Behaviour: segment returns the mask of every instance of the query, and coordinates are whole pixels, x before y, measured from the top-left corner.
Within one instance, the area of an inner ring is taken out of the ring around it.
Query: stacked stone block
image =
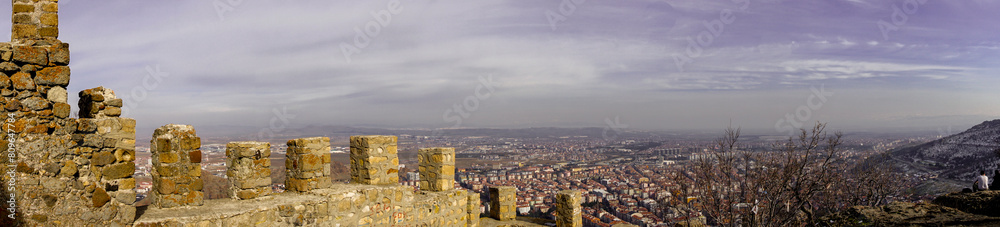
[[[490,198],[490,216],[495,219],[502,221],[514,220],[516,217],[516,188],[508,186],[501,186],[499,187],[493,187],[489,188]]]
[[[369,136],[352,136],[350,140],[350,159],[352,182],[355,183],[374,185],[387,185],[398,184],[398,171],[399,161],[397,155],[397,136],[387,136],[371,135]]]
[[[94,118],[119,117],[122,113],[123,100],[116,98],[115,94],[111,89],[107,89],[102,87],[98,87],[81,91],[79,94],[80,98],[78,102],[80,109],[79,114],[80,118]]]
[[[556,208],[556,227],[582,227],[582,209],[581,205],[582,201],[582,197],[580,192],[575,190],[565,190],[556,194],[555,202]]]
[[[83,157],[89,157],[89,160],[80,160],[89,165],[79,171],[81,179],[86,182],[92,180],[97,181],[103,188],[97,187],[98,194],[103,190],[112,197],[117,198],[120,203],[132,205],[135,201],[135,180],[133,176],[135,169],[135,128],[136,120],[104,115],[84,115],[81,110],[81,119],[77,120],[77,131],[72,137],[78,146],[72,152],[82,154]],[[80,100],[91,99],[114,99],[114,91],[100,87],[84,91],[100,90],[101,92],[92,96],[85,96],[81,94]],[[68,176],[75,172],[73,160],[63,166],[63,175]],[[98,195],[93,199],[94,206],[99,207],[107,202]]]
[[[4,113],[4,119],[8,118],[7,113],[15,113],[13,130],[18,134],[23,133],[39,135],[65,135],[74,133],[70,126],[72,120],[68,118],[71,112],[70,106],[67,102],[68,94],[66,88],[69,84],[70,75],[69,62],[69,45],[55,40],[39,40],[15,44],[9,43],[0,43],[0,112]]]
[[[0,221],[0,226],[7,224],[31,226],[127,226],[134,220],[136,211],[134,206],[135,198],[134,160],[135,152],[135,120],[109,115],[96,116],[80,114],[81,119],[72,119],[67,88],[70,81],[70,62],[69,45],[58,40],[58,5],[56,0],[12,0],[12,43],[0,43],[0,115],[13,120],[12,125],[5,125],[3,147],[10,145],[16,148],[9,158],[0,159],[3,182],[16,179],[17,183],[14,191],[1,190],[0,200],[16,202],[16,218],[7,220],[15,222]],[[98,95],[81,97],[81,100],[100,99],[114,100],[113,91],[100,88],[103,92]]]
[[[234,199],[251,199],[268,195],[272,192],[270,187],[271,183],[271,172],[270,168],[271,164],[269,157],[271,153],[270,148],[270,144],[265,142],[231,142],[227,144],[226,152],[227,160],[227,177],[230,183],[231,197]]]
[[[419,164],[418,169],[420,176],[420,189],[427,191],[442,191],[454,189],[455,159],[455,153],[454,148],[448,147],[437,147],[435,148],[423,148],[418,151],[418,160]]]
[[[480,198],[480,193],[474,193],[470,192],[468,196],[468,200],[466,209],[466,213],[467,227],[475,227],[479,226],[480,218],[480,207],[481,203]]]
[[[58,27],[58,0],[13,0],[12,10],[13,9],[12,21],[13,23],[11,40],[40,39],[57,39],[59,34]]]
[[[151,194],[152,206],[160,208],[167,208],[187,206],[199,206],[203,204],[203,182],[201,178],[201,169],[200,165],[201,159],[201,141],[193,127],[189,125],[183,125],[169,124],[155,130],[151,141],[153,189]]]
[[[330,141],[328,137],[313,137],[290,140],[287,142],[286,175],[286,190],[297,192],[306,192],[314,189],[327,188],[332,185],[332,180],[330,174]]]

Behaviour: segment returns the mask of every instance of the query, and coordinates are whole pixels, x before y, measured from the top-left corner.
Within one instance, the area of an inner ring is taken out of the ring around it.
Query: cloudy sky
[[[823,121],[844,130],[965,127],[1000,116],[1000,1],[837,0],[813,1],[754,0],[651,1],[479,1],[405,0],[398,1],[260,0],[94,1],[60,0],[61,40],[71,44],[72,92],[99,86],[110,88],[126,101],[126,116],[137,119],[141,130],[175,122],[200,127],[231,125],[254,127],[328,125],[395,127],[605,127],[611,122],[632,129],[720,129],[730,124],[778,133],[801,122]]]

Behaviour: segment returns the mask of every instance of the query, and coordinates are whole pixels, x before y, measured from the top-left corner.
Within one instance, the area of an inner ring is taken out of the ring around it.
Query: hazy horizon
[[[730,125],[779,135],[798,125],[819,121],[845,131],[880,130],[945,130],[957,132],[987,120],[1000,119],[1000,64],[999,1],[928,1],[916,5],[901,1],[842,0],[836,2],[763,0],[585,2],[561,1],[476,1],[448,2],[428,0],[377,1],[124,1],[98,1],[60,0],[60,40],[70,43],[72,76],[69,101],[76,112],[77,91],[99,86],[113,89],[125,102],[125,117],[136,118],[140,130],[173,123],[198,127],[237,126],[277,131],[314,125],[333,125],[399,128],[440,128],[619,127],[632,130],[721,130]],[[153,132],[138,131],[140,138]]]

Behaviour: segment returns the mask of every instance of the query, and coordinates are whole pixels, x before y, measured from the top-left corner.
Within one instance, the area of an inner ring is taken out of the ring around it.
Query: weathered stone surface
[[[271,182],[269,165],[263,163],[270,163],[270,144],[265,142],[259,142],[247,141],[245,142],[231,142],[227,144],[226,155],[227,153],[227,175],[231,184],[230,190],[233,199],[251,199],[270,194],[270,188]],[[307,186],[296,185],[294,191],[299,191],[299,189],[304,189],[309,190]]]
[[[116,161],[121,162],[125,162],[134,161],[135,159],[135,153],[134,149],[119,148],[115,150],[114,156]]]
[[[12,73],[20,71],[20,67],[15,64],[11,62],[5,62],[7,61],[0,63],[0,71],[7,73]]]
[[[516,188],[505,186],[493,187],[489,188],[490,198],[490,216],[495,219],[502,221],[514,220],[516,216]]]
[[[47,51],[44,49],[39,47],[25,46],[16,46],[12,49],[14,51],[12,60],[19,63],[24,63],[38,65],[48,65],[48,60]]]
[[[113,90],[101,87],[96,88],[88,89],[80,92],[80,99],[78,103],[80,108],[79,114],[81,118],[98,118],[117,117],[121,115],[121,108],[110,105],[109,101],[117,99]]]
[[[313,137],[311,138],[303,138],[290,140],[286,143],[288,146],[286,154],[286,187],[288,191],[304,192],[320,188],[324,188],[329,186],[328,182],[330,173],[329,168],[323,168],[323,164],[324,156],[330,156],[330,143],[328,137]]]
[[[22,103],[25,107],[29,108],[30,110],[39,111],[50,108],[50,102],[40,97],[30,97],[30,98],[23,100]]]
[[[168,178],[160,178],[158,181],[157,189],[156,189],[159,193],[164,194],[172,194],[177,191],[176,190],[176,185],[172,179]]]
[[[47,176],[55,176],[61,169],[60,165],[57,163],[47,163],[47,164],[43,166],[43,170],[45,170]]]
[[[202,191],[203,189],[203,181],[201,178],[197,178],[189,184],[189,190],[194,191]]]
[[[57,66],[55,67],[47,67],[36,72],[35,83],[39,85],[56,86],[66,86],[69,84],[70,76],[70,68],[66,66]]]
[[[78,171],[78,167],[74,161],[71,160],[67,160],[63,165],[63,166],[60,171],[60,176],[65,177],[74,177]]]
[[[180,158],[178,157],[181,156],[177,153],[163,153],[158,155],[158,159],[160,163],[166,163],[164,164],[174,163],[178,162]]]
[[[201,191],[203,187],[201,180],[201,168],[199,163],[192,163],[191,153],[200,156],[200,152],[196,152],[201,146],[200,139],[196,134],[194,128],[188,125],[165,125],[155,130],[153,136],[150,149],[153,159],[153,173],[154,189],[151,194],[153,206],[165,208],[170,207],[198,205],[202,204],[203,195]],[[119,121],[118,124],[127,127],[134,125],[134,122]],[[112,100],[112,95],[104,94],[105,100]]]
[[[83,133],[94,132],[97,130],[97,126],[96,121],[95,121],[91,119],[77,119],[77,131]]]
[[[94,207],[101,207],[105,205],[111,199],[109,194],[102,188],[96,188],[93,194],[92,199],[92,203]]]
[[[34,5],[25,3],[14,3],[12,7],[14,13],[30,12],[34,12],[36,10],[35,9]]]
[[[120,178],[129,177],[133,175],[135,170],[135,164],[131,162],[126,162],[124,163],[120,163],[114,164],[104,168],[103,174],[105,179],[116,179]]]
[[[123,192],[116,192],[115,194],[115,198],[118,202],[129,205],[134,204],[136,197],[136,196],[135,192],[129,191],[125,191]]]
[[[66,185],[64,181],[60,179],[51,177],[45,177],[40,180],[41,185],[46,189],[51,190],[60,190],[65,189]]]
[[[98,166],[102,166],[107,165],[112,163],[116,160],[115,159],[112,153],[108,152],[99,152],[94,154],[91,158],[91,163],[94,165]]]
[[[31,78],[30,74],[22,72],[18,72],[11,75],[10,79],[14,88],[18,90],[35,90],[35,83]]]
[[[39,38],[38,29],[36,26],[27,24],[14,24],[12,27],[12,39],[22,39]]]
[[[202,154],[201,150],[196,150],[189,152],[189,155],[190,163],[201,163],[202,158]]]
[[[67,65],[70,63],[70,59],[69,44],[67,43],[60,43],[50,47],[48,56],[50,63],[57,65]]]
[[[43,27],[38,29],[38,32],[40,36],[48,38],[54,38],[58,37],[59,33],[59,32],[57,27]]]
[[[129,190],[134,189],[136,188],[135,183],[135,178],[125,178],[127,179],[123,179],[117,180],[117,184],[119,185],[119,189],[124,190]]]
[[[583,227],[582,218],[582,209],[581,205],[582,201],[582,197],[580,191],[572,190],[565,190],[556,194],[555,205],[556,203],[556,227]]]
[[[20,109],[21,107],[22,106],[20,101],[16,99],[7,99],[3,100],[5,101],[4,109],[8,111],[16,111]]]
[[[53,107],[52,111],[54,116],[58,118],[65,118],[69,117],[71,110],[71,108],[69,104],[65,103],[53,103]]]
[[[1,73],[0,74],[0,88],[7,88],[11,86],[12,85],[10,79],[10,78],[7,74]]]
[[[47,93],[47,99],[52,102],[57,103],[65,103],[67,102],[68,94],[65,88],[63,88],[59,86],[55,86],[51,88],[50,88],[48,92]]]
[[[106,107],[104,111],[103,111],[106,116],[116,117],[121,115],[122,113],[121,109],[117,107]]]
[[[393,136],[382,136],[375,135],[371,136],[351,136],[350,156],[351,174],[353,183],[377,185],[398,184],[398,158],[396,152],[395,153],[397,137]]]
[[[43,195],[42,197],[45,202],[47,207],[51,207],[55,205],[58,201],[58,197],[55,196],[50,194],[45,194],[47,195]]]
[[[467,221],[467,226],[472,227],[478,226],[480,222],[480,207],[481,203],[480,198],[480,193],[472,193],[471,191],[467,197],[467,205],[466,209]]]
[[[428,191],[442,191],[454,189],[455,155],[454,148],[446,147],[436,147],[434,148],[425,148],[418,150],[418,156],[420,180],[420,189]]]
[[[42,13],[40,17],[40,21],[42,25],[55,26],[59,25],[58,24],[58,15],[54,13]]]
[[[109,100],[105,100],[107,101],[105,103],[109,106],[118,107],[122,107],[123,105],[123,100],[121,99],[113,99]]]

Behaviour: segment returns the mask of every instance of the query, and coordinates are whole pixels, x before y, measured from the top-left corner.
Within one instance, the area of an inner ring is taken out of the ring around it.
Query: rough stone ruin
[[[418,171],[420,175],[420,188],[430,191],[444,191],[454,189],[455,155],[454,148],[446,147],[436,147],[434,148],[426,148],[418,150],[418,163],[419,161]]]
[[[79,91],[78,118],[70,118],[71,106],[67,101],[70,72],[69,45],[58,40],[58,0],[12,0],[12,42],[0,43],[0,112],[3,120],[0,147],[5,148],[6,158],[0,158],[1,178],[5,187],[0,187],[4,208],[0,210],[0,226],[481,226],[480,194],[454,188],[455,154],[454,148],[424,148],[418,152],[421,191],[398,184],[399,161],[396,136],[355,136],[350,139],[351,184],[332,184],[330,174],[330,139],[325,137],[294,139],[287,141],[285,193],[275,193],[271,190],[270,143],[250,141],[227,143],[227,177],[231,184],[232,198],[205,200],[201,175],[201,141],[192,125],[167,124],[152,132],[151,146],[153,187],[149,194],[151,205],[136,208],[135,153],[135,119],[121,118],[123,103],[111,89],[100,87]],[[530,226],[534,224],[517,221],[515,215],[516,187],[490,188],[489,212],[499,226]],[[556,196],[559,226],[581,226],[579,193],[565,192]]]
[[[299,139],[289,140],[287,144],[286,171],[286,179],[285,184],[288,191],[305,192],[315,189],[329,187],[332,182],[330,175],[330,145],[329,138],[325,137],[314,137]]]
[[[200,138],[196,136],[194,128],[187,125],[177,125],[171,124],[156,129],[150,142],[150,151],[152,155],[152,168],[151,172],[154,190],[149,194],[152,201],[151,206],[162,208],[167,208],[191,205],[200,205],[204,203],[203,183],[201,178],[201,167],[200,163],[201,153],[199,149],[201,145]]]
[[[272,183],[271,174],[270,147],[270,143],[249,141],[247,142],[231,142],[227,144],[226,152],[227,160],[227,171],[226,175],[230,182],[231,199],[251,199],[271,194],[272,190],[270,187]]]

